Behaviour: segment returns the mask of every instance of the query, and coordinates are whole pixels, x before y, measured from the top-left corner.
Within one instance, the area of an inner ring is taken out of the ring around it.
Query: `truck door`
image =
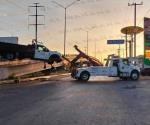
[[[131,71],[130,67],[131,69],[128,59],[122,59],[122,60],[119,64],[119,69],[121,73],[122,71],[123,75],[128,76],[130,75],[130,69]]]
[[[48,60],[50,55],[49,56],[49,51],[46,47],[42,46],[40,46],[38,45],[35,50],[35,53],[34,58],[37,59],[44,60]]]
[[[109,70],[109,74],[107,75],[112,76],[118,76],[119,72],[119,60],[117,59],[115,60],[113,60],[112,65],[110,63]]]

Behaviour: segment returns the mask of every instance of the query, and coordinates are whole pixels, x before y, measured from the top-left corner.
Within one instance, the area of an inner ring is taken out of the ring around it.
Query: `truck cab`
[[[108,59],[105,66],[93,66],[84,68],[80,68],[76,69],[75,73],[72,73],[75,75],[73,76],[72,77],[78,80],[88,81],[91,75],[92,76],[103,76],[114,77],[118,77],[123,80],[127,79],[129,78],[133,80],[137,80],[139,79],[140,69],[140,68],[135,66],[130,63],[128,59],[120,58],[108,58]]]
[[[52,51],[47,48],[43,45],[39,44],[36,44],[38,45],[35,45],[34,55],[34,59],[46,61],[50,64],[51,64],[55,61],[56,62],[61,62],[62,61],[61,56],[61,54],[60,53],[56,51]]]
[[[112,59],[111,62],[112,64],[108,67],[117,67],[117,78],[119,76],[121,78],[129,78],[131,75],[133,70],[134,71],[138,72],[138,75],[140,71],[140,67],[138,67],[132,64],[129,60],[130,59],[123,58],[119,58],[117,59]]]

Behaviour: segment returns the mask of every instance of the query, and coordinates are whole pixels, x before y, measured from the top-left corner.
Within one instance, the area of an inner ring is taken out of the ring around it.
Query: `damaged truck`
[[[54,62],[58,62],[57,63],[62,61],[61,56],[61,54],[60,53],[56,51],[52,51],[47,48],[41,43],[35,42],[33,39],[32,44],[26,45],[24,45],[18,44],[18,38],[16,37],[0,37],[0,60],[10,60],[19,59],[19,60],[27,58],[34,60],[41,60],[50,64],[53,64]]]

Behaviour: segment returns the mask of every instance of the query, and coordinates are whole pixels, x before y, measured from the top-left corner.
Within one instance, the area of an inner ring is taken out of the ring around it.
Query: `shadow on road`
[[[96,84],[104,85],[117,84],[125,84],[130,82],[133,83],[133,81],[129,81],[115,80],[112,81],[108,80],[109,81],[103,80],[98,81],[96,80],[92,80],[85,82],[83,81],[71,80],[72,83],[77,84],[86,84],[91,85],[95,84],[98,85]]]

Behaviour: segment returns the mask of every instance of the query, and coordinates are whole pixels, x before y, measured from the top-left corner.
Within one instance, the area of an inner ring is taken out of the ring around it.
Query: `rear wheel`
[[[139,72],[135,70],[133,71],[132,71],[130,76],[131,80],[135,80],[134,81],[139,79]]]
[[[9,60],[13,60],[14,59],[14,55],[12,53],[8,53],[6,56],[7,59]]]
[[[48,62],[49,64],[53,64],[54,62],[58,63],[62,61],[61,57],[59,55],[53,54],[55,55],[51,55],[49,58]]]
[[[80,78],[81,81],[88,81],[90,77],[90,76],[89,72],[85,71],[81,73]]]
[[[50,58],[49,57],[48,64],[53,64],[54,62],[54,60],[53,60]]]

